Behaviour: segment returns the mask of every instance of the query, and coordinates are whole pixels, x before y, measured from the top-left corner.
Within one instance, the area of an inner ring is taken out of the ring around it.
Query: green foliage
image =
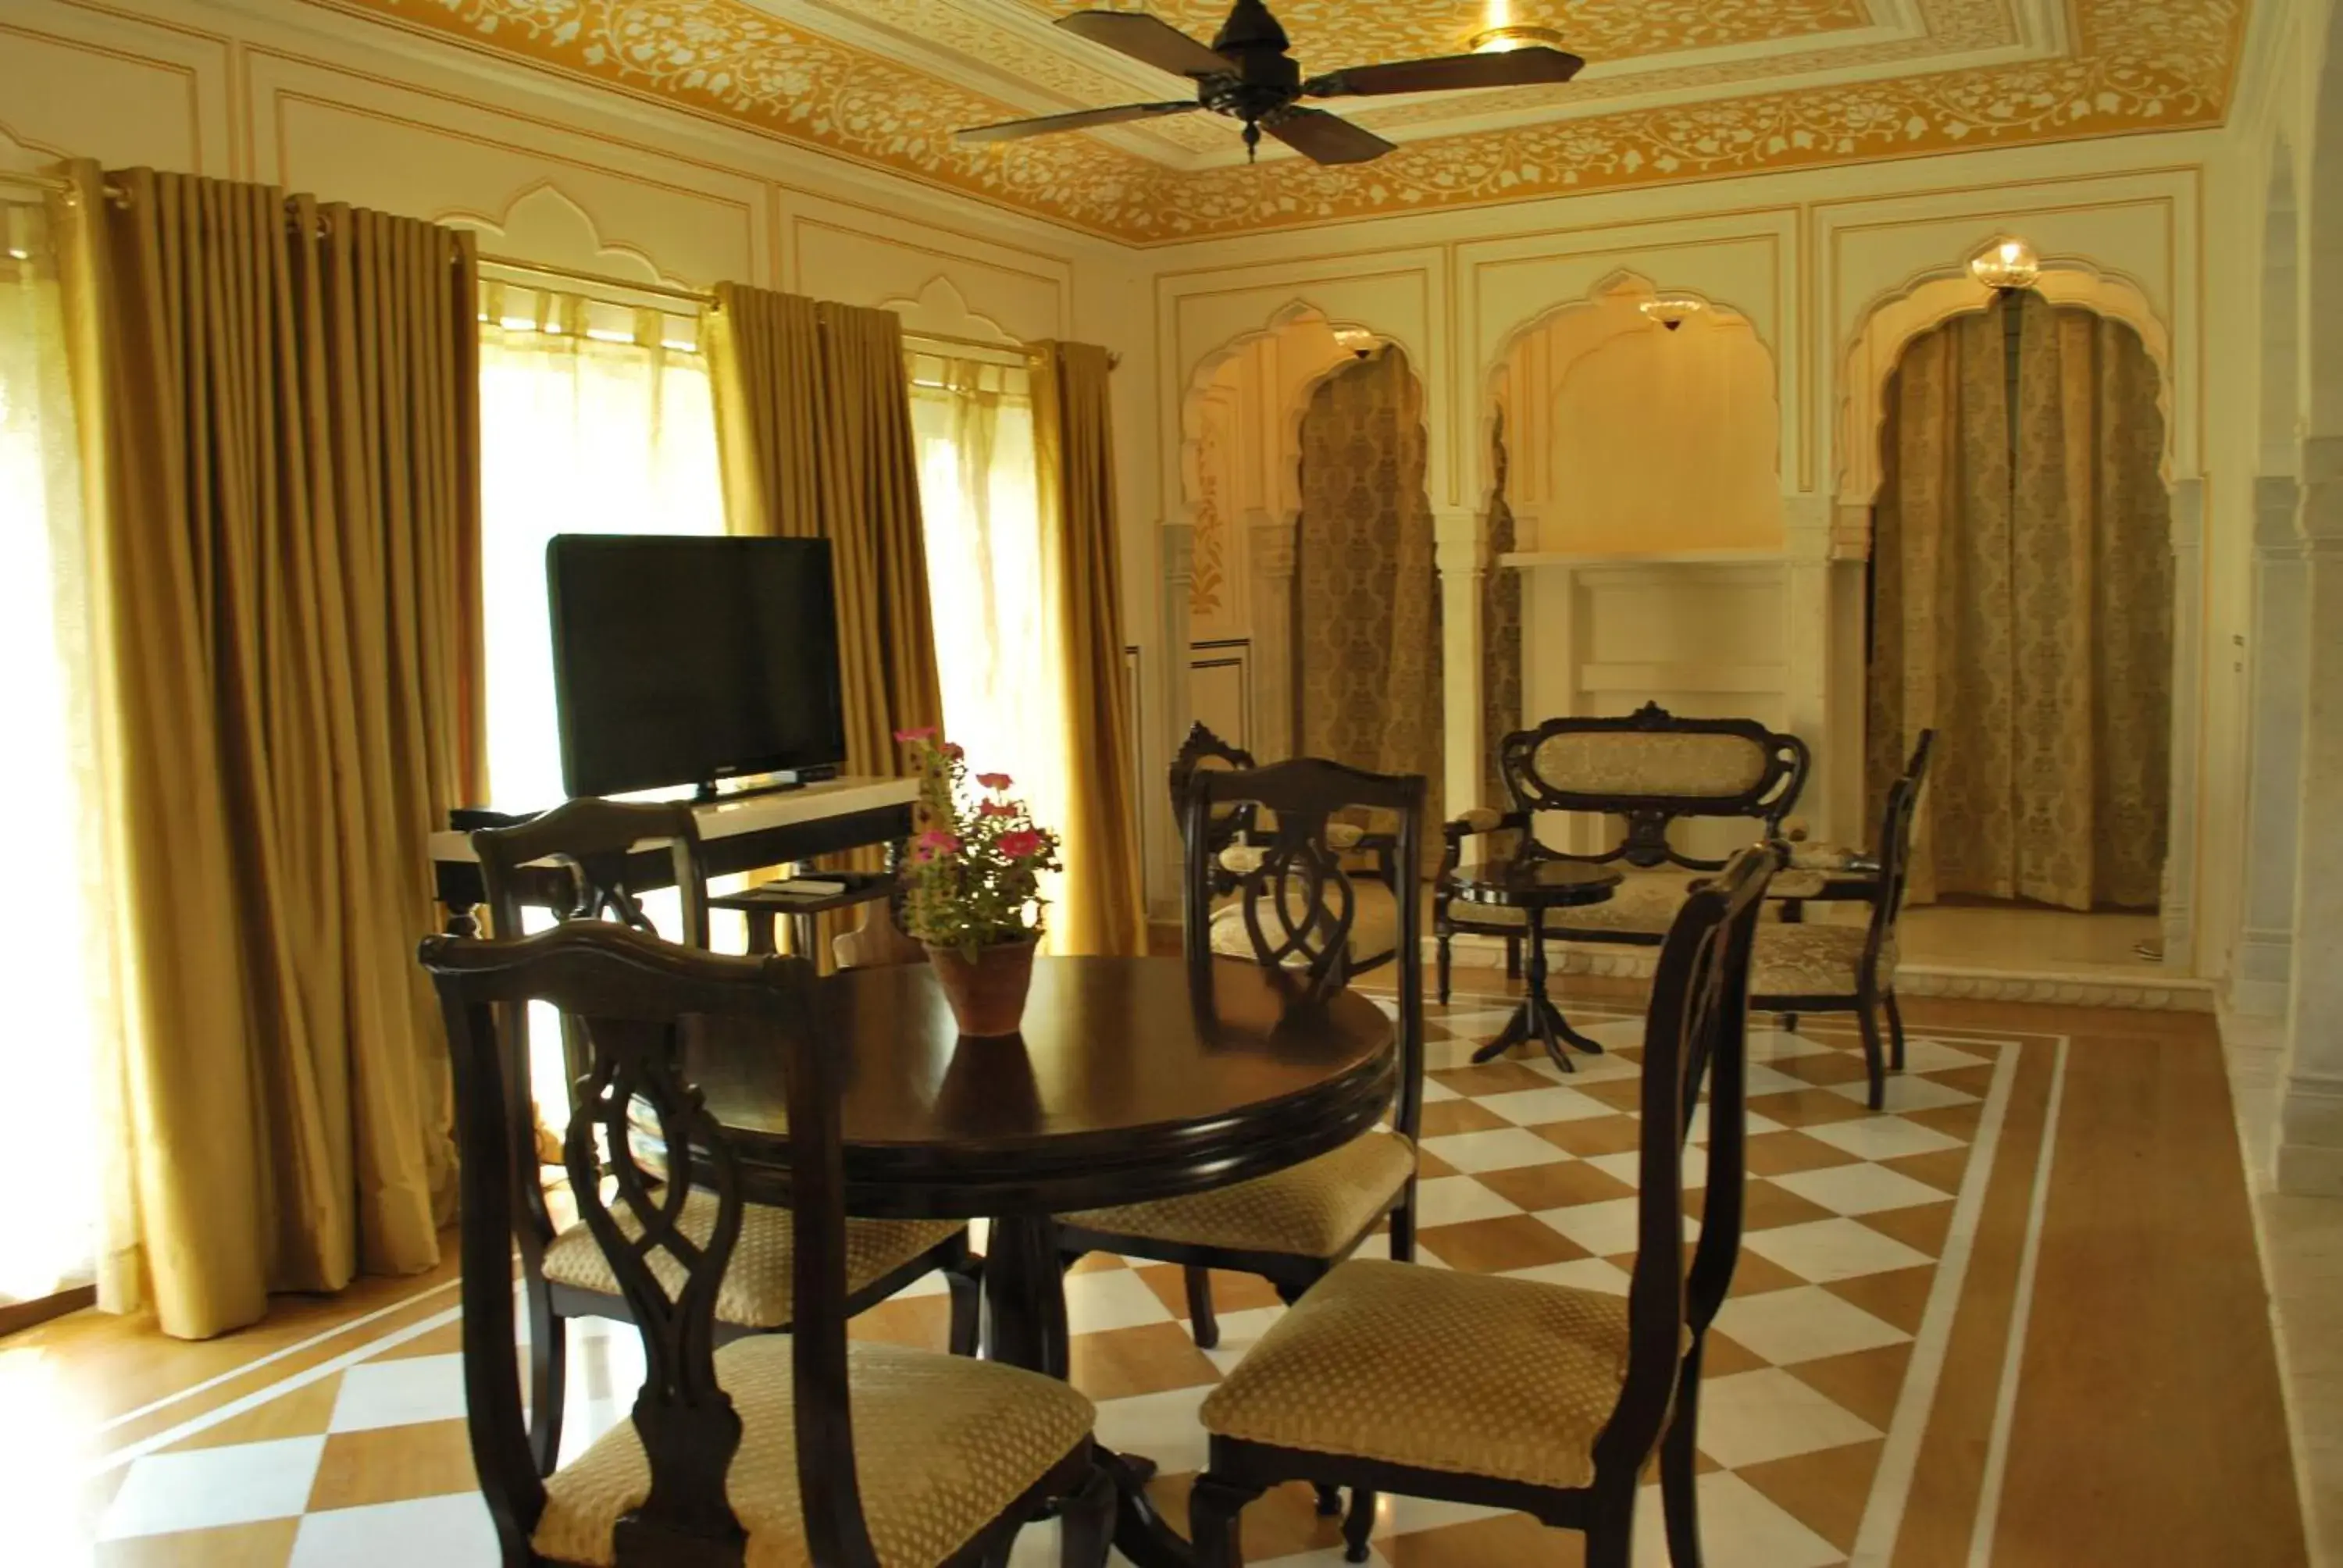
[[[908,745],[920,782],[914,836],[906,869],[905,925],[910,936],[934,946],[957,948],[972,961],[984,947],[1031,940],[1041,934],[1044,902],[1038,890],[1039,875],[1061,869],[1057,834],[1036,826],[1025,803],[1007,795],[1014,781],[1006,774],[970,775],[962,749],[953,743],[938,744],[933,730],[899,731],[895,739]]]

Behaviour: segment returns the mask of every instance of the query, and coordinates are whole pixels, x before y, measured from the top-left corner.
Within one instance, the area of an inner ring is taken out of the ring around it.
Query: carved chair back
[[[1201,721],[1193,722],[1169,769],[1170,794],[1174,819],[1185,840],[1190,829],[1185,808],[1190,782],[1199,771],[1250,770],[1259,766],[1251,752],[1229,744]],[[1214,869],[1213,882],[1215,894],[1225,894],[1233,888],[1233,880],[1218,869],[1219,856],[1231,846],[1246,840],[1254,826],[1255,809],[1248,802],[1227,805],[1207,818],[1204,835]]]
[[[1183,805],[1185,950],[1194,976],[1202,980],[1213,960],[1213,919],[1241,920],[1254,962],[1293,974],[1312,998],[1330,997],[1348,984],[1363,887],[1371,881],[1393,900],[1403,1079],[1397,1126],[1413,1140],[1420,1120],[1423,1067],[1422,900],[1410,869],[1420,863],[1428,784],[1421,775],[1381,776],[1321,759],[1298,759],[1251,769],[1198,769],[1191,775]],[[1397,821],[1393,848],[1375,872],[1359,867],[1353,854],[1362,836],[1337,815],[1370,813]],[[1210,823],[1232,809],[1251,814],[1256,842],[1212,852]],[[1213,901],[1223,882],[1231,901],[1216,911]]]
[[[1725,1299],[1738,1252],[1743,1221],[1747,987],[1751,950],[1765,890],[1779,861],[1774,849],[1760,845],[1737,853],[1721,873],[1689,894],[1661,948],[1646,1020],[1642,1072],[1637,1254],[1630,1282],[1628,1371],[1619,1403],[1594,1446],[1598,1469],[1633,1469],[1642,1465],[1662,1433],[1685,1361],[1685,1332],[1704,1332]],[[1688,1264],[1683,1245],[1684,1148],[1704,1081],[1708,1089],[1708,1163],[1701,1235]]]
[[[625,802],[581,797],[513,827],[478,829],[471,835],[496,934],[508,939],[520,934],[525,869],[545,860],[556,861],[568,876],[568,897],[556,911],[562,920],[611,918],[634,929],[655,933],[636,885],[655,865],[637,845],[668,844],[670,874],[682,905],[682,939],[688,946],[709,947],[707,890],[696,816],[686,802]]]
[[[1748,818],[1765,823],[1763,837],[1775,838],[1803,788],[1810,757],[1803,740],[1748,719],[1679,718],[1651,701],[1633,714],[1617,718],[1564,717],[1506,736],[1500,744],[1500,774],[1517,810],[1603,813],[1624,818],[1625,832],[1620,842],[1593,859],[1649,869],[1674,865],[1697,870],[1718,870],[1725,862],[1686,856],[1670,843],[1669,826],[1680,818]]]
[[[1879,872],[1864,960],[1866,974],[1871,971],[1894,930],[1907,891],[1913,851],[1913,833],[1918,803],[1925,788],[1936,732],[1933,729],[1922,730],[1904,773],[1891,784],[1883,810],[1878,845]]]
[[[672,944],[609,921],[578,921],[517,941],[480,942],[433,936],[420,951],[440,995],[453,1059],[460,1170],[464,1368],[472,1456],[508,1563],[522,1563],[546,1503],[523,1418],[510,1282],[511,1187],[500,1178],[528,1121],[506,1089],[497,1038],[499,1020],[542,1000],[581,1020],[592,1058],[565,1153],[583,1218],[608,1260],[641,1337],[647,1373],[631,1414],[651,1471],[648,1498],[618,1523],[613,1548],[620,1568],[654,1564],[739,1565],[746,1537],[727,1500],[726,1481],[742,1424],[714,1369],[716,1297],[740,1230],[743,1201],[738,1165],[723,1131],[680,1073],[678,1032],[687,1017],[751,1020],[769,1031],[782,1060],[791,1139],[789,1178],[794,1231],[792,1362],[798,1463],[811,1561],[848,1568],[876,1568],[857,1484],[847,1392],[843,1178],[836,1055],[814,1025],[812,965],[797,958],[720,956]],[[665,1180],[635,1162],[626,1131],[643,1105],[657,1118],[673,1166]],[[716,1221],[706,1237],[689,1235],[679,1221],[693,1189],[716,1194]],[[653,1270],[652,1255],[664,1254],[672,1288]],[[630,1239],[620,1227],[622,1208],[637,1231]]]

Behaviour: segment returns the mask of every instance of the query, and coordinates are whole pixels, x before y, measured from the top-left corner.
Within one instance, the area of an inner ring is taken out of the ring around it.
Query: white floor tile
[[[1221,1335],[1217,1347],[1203,1352],[1223,1376],[1228,1375],[1286,1310],[1280,1305],[1215,1314]]]
[[[1068,1275],[1064,1282],[1070,1333],[1079,1334],[1172,1321],[1174,1315],[1134,1270],[1118,1269]]]
[[[97,1539],[104,1540],[205,1529],[300,1515],[306,1507],[327,1439],[318,1435],[149,1455],[135,1460],[98,1525]]]
[[[1154,1459],[1162,1473],[1174,1474],[1204,1470],[1208,1456],[1207,1438],[1198,1415],[1199,1407],[1212,1390],[1209,1384],[1169,1392],[1098,1402],[1095,1432],[1098,1441],[1117,1451]]]
[[[1584,1162],[1634,1188],[1640,1188],[1640,1152],[1624,1151],[1614,1154],[1588,1157]],[[1688,1189],[1703,1187],[1706,1181],[1707,1150],[1703,1145],[1687,1146],[1683,1157],[1684,1186]]]
[[[1871,1163],[1859,1163],[1789,1172],[1769,1178],[1775,1184],[1842,1215],[1855,1216],[1949,1201],[1951,1195],[1897,1171]]]
[[[1819,1053],[1834,1049],[1829,1045],[1797,1033],[1752,1020],[1747,1031],[1747,1053],[1753,1061],[1777,1060]]]
[[[426,1499],[311,1513],[303,1518],[287,1568],[409,1568],[427,1563],[433,1568],[499,1568],[502,1557],[485,1501],[475,1492]]]
[[[1725,1336],[1778,1366],[1907,1342],[1912,1336],[1817,1286],[1807,1286],[1729,1298],[1715,1324]]]
[[[1745,1106],[1744,1129],[1745,1137],[1755,1137],[1764,1133],[1784,1131],[1785,1124],[1765,1116],[1754,1106]],[[1704,1100],[1695,1107],[1689,1124],[1688,1140],[1694,1145],[1704,1145],[1708,1140],[1709,1106]]]
[[[1696,1481],[1704,1559],[1710,1568],[1824,1568],[1846,1561],[1842,1553],[1740,1478],[1729,1473],[1710,1473]],[[1638,1554],[1646,1533],[1639,1530]],[[1703,1412],[1704,1436],[1706,1425],[1706,1409]]]
[[[1885,1081],[1885,1103],[1891,1113],[1976,1103],[1979,1097],[1923,1077],[1915,1076],[1908,1071],[1901,1074],[1891,1073]],[[1858,1103],[1867,1103],[1868,1085],[1865,1080],[1830,1086],[1832,1091]]]
[[[1377,1496],[1376,1520],[1371,1535],[1379,1538],[1471,1523],[1500,1515],[1503,1510],[1444,1501],[1402,1496],[1383,1492]]]
[[[1511,1271],[1506,1277],[1522,1279],[1623,1296],[1628,1292],[1631,1277],[1626,1271],[1604,1258],[1594,1257]]]
[[[1426,1139],[1423,1147],[1455,1169],[1467,1173],[1556,1162],[1568,1157],[1566,1151],[1519,1126]]]
[[[1699,1449],[1729,1469],[1879,1438],[1882,1432],[1784,1371],[1768,1368],[1707,1380],[1702,1389],[1699,1415]],[[1722,1537],[1721,1523],[1704,1519],[1704,1535]]]
[[[1427,1076],[1423,1083],[1423,1095],[1424,1103],[1435,1103],[1457,1100],[1464,1098],[1436,1079]]]
[[[1932,1072],[1967,1067],[1989,1065],[1990,1059],[1962,1050],[1942,1040],[1906,1034],[1906,1071],[1911,1072]]]
[[[1616,1115],[1615,1107],[1570,1087],[1557,1087],[1477,1097],[1479,1105],[1519,1127],[1524,1128]]]
[[[1763,1096],[1779,1093],[1795,1093],[1815,1087],[1807,1081],[1783,1071],[1762,1061],[1752,1060],[1746,1066],[1745,1095],[1752,1101],[1759,1101]]]
[[[1805,1128],[1806,1134],[1864,1160],[1879,1161],[1962,1147],[1960,1141],[1889,1114]]]
[[[1824,1283],[1899,1269],[1926,1265],[1932,1261],[1925,1253],[1845,1218],[1753,1231],[1745,1236],[1743,1246],[1814,1283]]]
[[[1461,1175],[1421,1181],[1417,1191],[1418,1229],[1521,1213],[1522,1208],[1467,1176]]]
[[[1636,1252],[1638,1246],[1639,1201],[1631,1197],[1597,1203],[1578,1205],[1543,1211],[1537,1216],[1541,1221],[1600,1258]],[[1687,1218],[1683,1224],[1684,1240],[1694,1240],[1699,1232],[1699,1221]]]
[[[344,1372],[328,1431],[342,1432],[461,1418],[467,1413],[461,1354],[447,1354],[360,1363]]]

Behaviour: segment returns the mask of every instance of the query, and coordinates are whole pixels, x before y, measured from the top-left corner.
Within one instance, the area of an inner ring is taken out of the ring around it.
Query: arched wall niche
[[[491,213],[457,208],[433,213],[431,221],[478,232],[483,250],[507,258],[563,270],[671,288],[694,288],[695,281],[663,270],[649,250],[622,238],[606,237],[585,208],[548,178],[524,186],[498,210]]]
[[[1484,378],[1479,447],[1484,512],[1497,505],[1496,441],[1503,427],[1506,463],[1504,502],[1514,517],[1518,550],[1591,555],[1779,549],[1783,543],[1778,367],[1748,317],[1728,305],[1684,289],[1664,293],[1700,306],[1671,330],[1643,309],[1664,292],[1647,276],[1624,270],[1608,276],[1586,296],[1554,306],[1509,332]],[[1688,440],[1704,444],[1701,464],[1682,462]]]
[[[1841,506],[1868,508],[1875,498],[1880,479],[1879,441],[1884,422],[1885,387],[1910,341],[1957,317],[1989,308],[1995,292],[1968,274],[1966,261],[1955,267],[1922,274],[1870,305],[1843,357],[1835,496]],[[2174,483],[2178,427],[2174,401],[2175,382],[2171,335],[2138,285],[2118,274],[2105,272],[2079,259],[2046,257],[2034,290],[2055,305],[2083,307],[2134,327],[2158,371],[2158,404],[2165,429],[2162,470],[2167,487]],[[1980,240],[1976,250],[1994,242],[1994,236]]]
[[[1000,322],[971,308],[962,292],[946,276],[940,273],[930,278],[914,295],[881,299],[877,307],[896,313],[901,318],[903,332],[916,336],[925,335],[943,339],[1016,347],[1021,341]]]

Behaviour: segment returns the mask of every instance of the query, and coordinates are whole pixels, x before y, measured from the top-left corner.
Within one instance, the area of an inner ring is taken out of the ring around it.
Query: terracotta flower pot
[[[973,962],[958,948],[927,944],[928,954],[963,1036],[980,1039],[1011,1036],[1019,1031],[1031,982],[1036,940],[980,947]]]

